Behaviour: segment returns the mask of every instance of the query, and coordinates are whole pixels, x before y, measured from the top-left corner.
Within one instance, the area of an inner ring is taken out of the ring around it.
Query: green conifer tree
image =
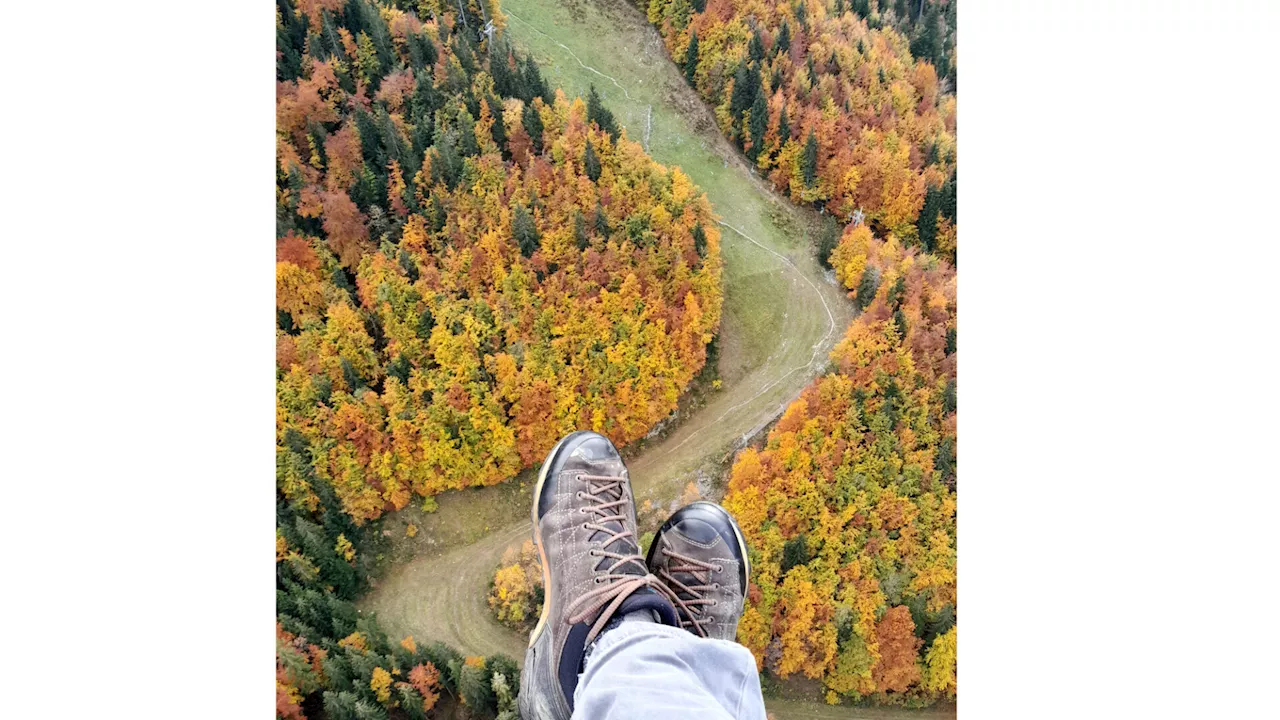
[[[596,123],[599,128],[609,134],[610,138],[616,140],[618,136],[618,130],[612,112],[605,108],[594,86],[590,85],[587,104],[588,121]]]
[[[598,204],[594,216],[593,223],[597,233],[602,238],[606,238],[611,234],[612,230],[604,213],[602,205]]]
[[[931,187],[927,190],[923,206],[918,217],[916,225],[920,244],[926,252],[932,252],[937,234],[937,220],[943,204],[943,190]]]
[[[807,187],[812,187],[817,177],[818,163],[818,145],[815,134],[811,129],[806,142],[801,162],[801,168],[804,181]]]
[[[699,50],[698,49],[698,40],[696,32],[694,32],[687,48],[684,66],[684,72],[687,82],[691,85],[695,85],[695,78],[697,67]]]
[[[503,105],[493,95],[489,95],[486,99],[492,119],[491,136],[501,152],[506,156],[507,154],[507,138],[502,111]]]
[[[749,123],[752,145],[748,155],[754,162],[762,150],[768,123],[768,110],[764,94],[758,92],[750,110]]]
[[[589,245],[589,237],[586,230],[586,225],[585,218],[579,210],[574,210],[574,234],[576,245],[579,251],[585,251]]]
[[[601,173],[601,165],[590,140],[587,140],[583,163],[585,172],[592,182],[598,181]]]
[[[774,45],[774,53],[785,53],[789,51],[791,38],[789,24],[784,20]]]
[[[757,63],[763,59],[764,55],[764,50],[763,41],[758,30],[754,30],[748,45],[748,55],[750,60]]]
[[[518,245],[522,254],[527,258],[532,256],[539,246],[540,242],[540,236],[537,230],[533,217],[523,205],[517,205],[514,210],[512,221],[512,234]]]
[[[531,141],[535,152],[540,154],[543,149],[543,133],[544,127],[539,113],[531,102],[525,105],[522,117],[523,126]]]

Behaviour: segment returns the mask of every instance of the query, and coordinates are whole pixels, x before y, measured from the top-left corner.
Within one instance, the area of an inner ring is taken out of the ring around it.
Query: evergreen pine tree
[[[298,335],[300,332],[295,324],[291,314],[287,311],[279,308],[277,312],[278,328],[287,334],[292,335]]]
[[[878,271],[874,267],[869,265],[864,271],[857,288],[855,301],[859,309],[865,309],[873,301],[880,282]]]
[[[791,132],[785,105],[780,109],[778,129],[779,146],[784,145],[791,137]]]
[[[774,53],[785,53],[789,51],[791,38],[790,33],[789,24],[784,20],[774,45]]]
[[[387,371],[387,375],[398,379],[402,385],[407,386],[411,365],[402,353],[396,357],[389,365]]]
[[[602,238],[607,238],[612,231],[608,223],[607,218],[603,210],[602,205],[598,204],[594,215],[593,223],[597,233]]]
[[[932,253],[937,232],[937,219],[943,203],[943,190],[930,187],[926,193],[925,200],[916,223],[919,240],[925,251]]]
[[[353,394],[358,388],[366,386],[363,380],[358,374],[351,363],[345,358],[341,358],[340,363],[344,381],[348,387],[348,391]]]
[[[812,187],[817,176],[818,143],[815,135],[811,128],[806,142],[801,163],[801,168],[804,181],[807,187]]]
[[[360,139],[362,157],[366,162],[370,162],[376,167],[384,167],[386,158],[382,153],[380,131],[377,123],[371,115],[362,109],[357,109],[354,114],[357,133]]]
[[[695,250],[700,258],[705,258],[706,252],[706,236],[702,225],[699,223],[694,226],[692,233],[692,237],[694,241]]]
[[[357,696],[350,692],[342,692],[324,691],[323,696],[323,703],[325,714],[334,720],[356,720],[356,711]]]
[[[365,163],[349,193],[351,198],[362,212],[368,213],[373,206],[385,197],[385,185],[380,181],[380,177]]]
[[[684,69],[685,78],[690,85],[695,85],[695,76],[697,68],[699,50],[698,49],[698,40],[696,32],[694,32],[687,48]]]
[[[576,245],[579,251],[585,251],[589,245],[589,237],[587,233],[585,219],[580,211],[574,210],[574,234]]]
[[[423,33],[416,33],[409,36],[407,46],[411,67],[415,70],[415,74],[420,74],[420,71],[434,64],[437,58],[434,43]]]
[[[612,139],[617,140],[618,132],[613,114],[603,104],[594,86],[590,85],[587,107],[588,113],[588,121],[596,123],[599,128],[609,134]]]
[[[431,164],[432,177],[433,181],[443,182],[448,190],[453,190],[461,178],[463,167],[463,161],[455,146],[455,139],[446,136],[445,140],[435,146],[437,151],[436,161]]]
[[[494,91],[501,96],[508,97],[515,96],[512,79],[512,73],[508,65],[508,53],[501,52],[490,56],[489,63],[490,74],[493,79]]]
[[[740,64],[734,76],[734,84],[730,100],[730,115],[734,130],[735,140],[742,144],[743,139],[738,131],[743,113],[752,105],[756,93],[750,81],[750,74],[745,64]]]
[[[784,543],[783,552],[780,568],[783,573],[797,565],[806,564],[810,558],[807,546],[807,536],[803,533],[788,540]]]
[[[447,211],[439,197],[432,193],[430,205],[430,216],[432,223],[432,231],[438,233],[442,231],[447,223],[448,215]]]
[[[538,68],[531,55],[525,58],[525,67],[524,71],[526,90],[530,95],[526,102],[531,102],[534,97],[541,97],[548,106],[553,103],[554,97],[542,77]]]
[[[535,225],[533,217],[523,205],[517,205],[514,210],[512,221],[512,234],[525,258],[531,257],[538,247],[540,242],[540,237]]]
[[[465,663],[459,668],[458,677],[458,687],[459,693],[467,707],[471,712],[484,716],[492,716],[496,705],[496,699],[490,683],[490,676],[484,667],[476,667]]]
[[[348,62],[352,60],[346,53],[334,22],[334,16],[329,10],[322,10],[322,16],[321,37],[326,49],[328,53],[340,59]]]
[[[454,40],[453,45],[455,57],[468,76],[474,75],[478,66],[470,40],[471,36],[469,33],[455,33],[453,36]]]
[[[429,308],[423,311],[419,316],[416,331],[417,336],[423,339],[429,339],[434,326],[434,318]]]
[[[763,146],[768,122],[768,110],[764,93],[757,93],[750,110],[749,122],[752,144],[749,155],[754,162],[756,160]]]
[[[465,110],[461,110],[456,120],[457,144],[458,149],[463,157],[473,157],[479,155],[480,151],[478,141],[475,135],[475,124],[474,117]]]
[[[512,62],[515,70],[511,70],[508,79],[509,97],[514,97],[522,99],[527,103],[532,100],[532,94],[527,86],[525,74],[522,69],[523,66],[518,53],[512,52]]]
[[[601,173],[601,165],[590,140],[588,138],[583,162],[585,172],[590,179],[594,182],[598,181]]]
[[[400,708],[412,720],[427,720],[427,715],[423,708],[423,698],[415,689],[406,684],[398,683],[396,686],[396,693]]]
[[[525,105],[522,117],[523,127],[530,138],[535,152],[541,153],[543,149],[543,133],[544,127],[539,113],[531,102]]]
[[[943,199],[940,210],[944,215],[954,223],[957,218],[957,174],[954,172],[943,187]]]
[[[837,245],[841,234],[839,224],[828,215],[819,231],[818,244],[818,258],[824,267],[831,268],[830,257],[832,252]]]
[[[758,30],[754,30],[748,45],[748,55],[750,60],[757,63],[763,59],[764,55],[764,49],[763,42]]]
[[[492,119],[491,136],[504,156],[507,156],[507,138],[503,116],[503,105],[493,95],[489,95],[486,99]]]
[[[277,28],[277,39],[276,46],[281,55],[277,60],[277,80],[287,82],[296,80],[301,72],[301,55],[290,41],[286,28]]]
[[[914,58],[936,63],[935,59],[942,53],[942,45],[937,28],[938,22],[938,16],[932,8],[929,13],[923,17],[919,25],[919,31],[915,38],[911,41],[909,50]]]
[[[389,114],[384,107],[378,107],[376,118],[378,126],[379,136],[383,151],[383,155],[388,162],[397,161],[403,166],[405,162],[404,143]]]

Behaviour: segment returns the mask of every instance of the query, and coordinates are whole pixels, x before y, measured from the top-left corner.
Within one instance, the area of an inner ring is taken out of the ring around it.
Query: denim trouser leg
[[[600,636],[589,657],[575,693],[573,718],[585,720],[654,720],[672,718],[686,718],[764,720],[766,716],[754,658],[746,648],[734,642],[698,637],[684,630],[650,622],[625,622]]]

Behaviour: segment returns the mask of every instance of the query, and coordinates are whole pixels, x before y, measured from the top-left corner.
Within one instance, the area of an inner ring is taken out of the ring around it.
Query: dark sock
[[[647,609],[639,609],[623,615],[616,615],[610,620],[587,648],[584,654],[582,666],[579,670],[580,674],[584,669],[597,643],[609,632],[624,623],[633,622],[645,622],[656,623],[660,621],[655,611]]]

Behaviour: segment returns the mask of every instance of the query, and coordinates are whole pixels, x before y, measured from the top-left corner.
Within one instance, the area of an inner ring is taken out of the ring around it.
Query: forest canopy
[[[949,263],[890,239],[875,239],[866,226],[850,226],[833,254],[838,276],[862,310],[831,354],[834,370],[814,382],[788,407],[760,450],[748,447],[735,459],[724,504],[740,522],[750,550],[753,572],[738,638],[756,657],[760,667],[784,678],[797,673],[824,682],[829,702],[874,696],[883,701],[929,701],[956,695],[956,277]]]
[[[844,223],[862,217],[882,236],[891,231],[904,242],[955,260],[956,130],[954,2],[907,3],[846,0],[637,0],[662,35],[672,60],[683,68],[686,79],[713,109],[720,128],[773,185],[796,202],[821,208]]]
[[[493,46],[446,11],[427,23],[396,7],[330,0],[307,4],[289,19],[282,11],[277,114],[279,224],[277,254],[279,484],[288,499],[315,508],[314,482],[328,483],[358,523],[442,490],[499,482],[540,459],[560,436],[579,427],[600,431],[621,445],[638,438],[674,409],[679,394],[705,363],[705,348],[718,328],[722,301],[718,227],[704,196],[681,171],[657,165],[619,130],[603,105],[550,92],[532,60],[515,56],[499,35]],[[297,455],[284,440],[292,432],[305,449]]]
[[[351,603],[369,586],[369,573],[382,541],[374,519],[420,495],[499,482],[541,459],[561,434],[592,427],[621,445],[639,438],[675,408],[678,395],[705,364],[707,346],[718,329],[722,302],[719,228],[705,197],[680,170],[655,164],[619,127],[593,91],[586,101],[549,89],[535,63],[510,49],[496,0],[389,2],[365,0],[277,0],[277,221],[276,256],[277,302],[277,717],[429,718],[446,695],[466,706],[468,717],[514,718],[519,669],[508,657],[466,657],[439,643],[391,640]]]

